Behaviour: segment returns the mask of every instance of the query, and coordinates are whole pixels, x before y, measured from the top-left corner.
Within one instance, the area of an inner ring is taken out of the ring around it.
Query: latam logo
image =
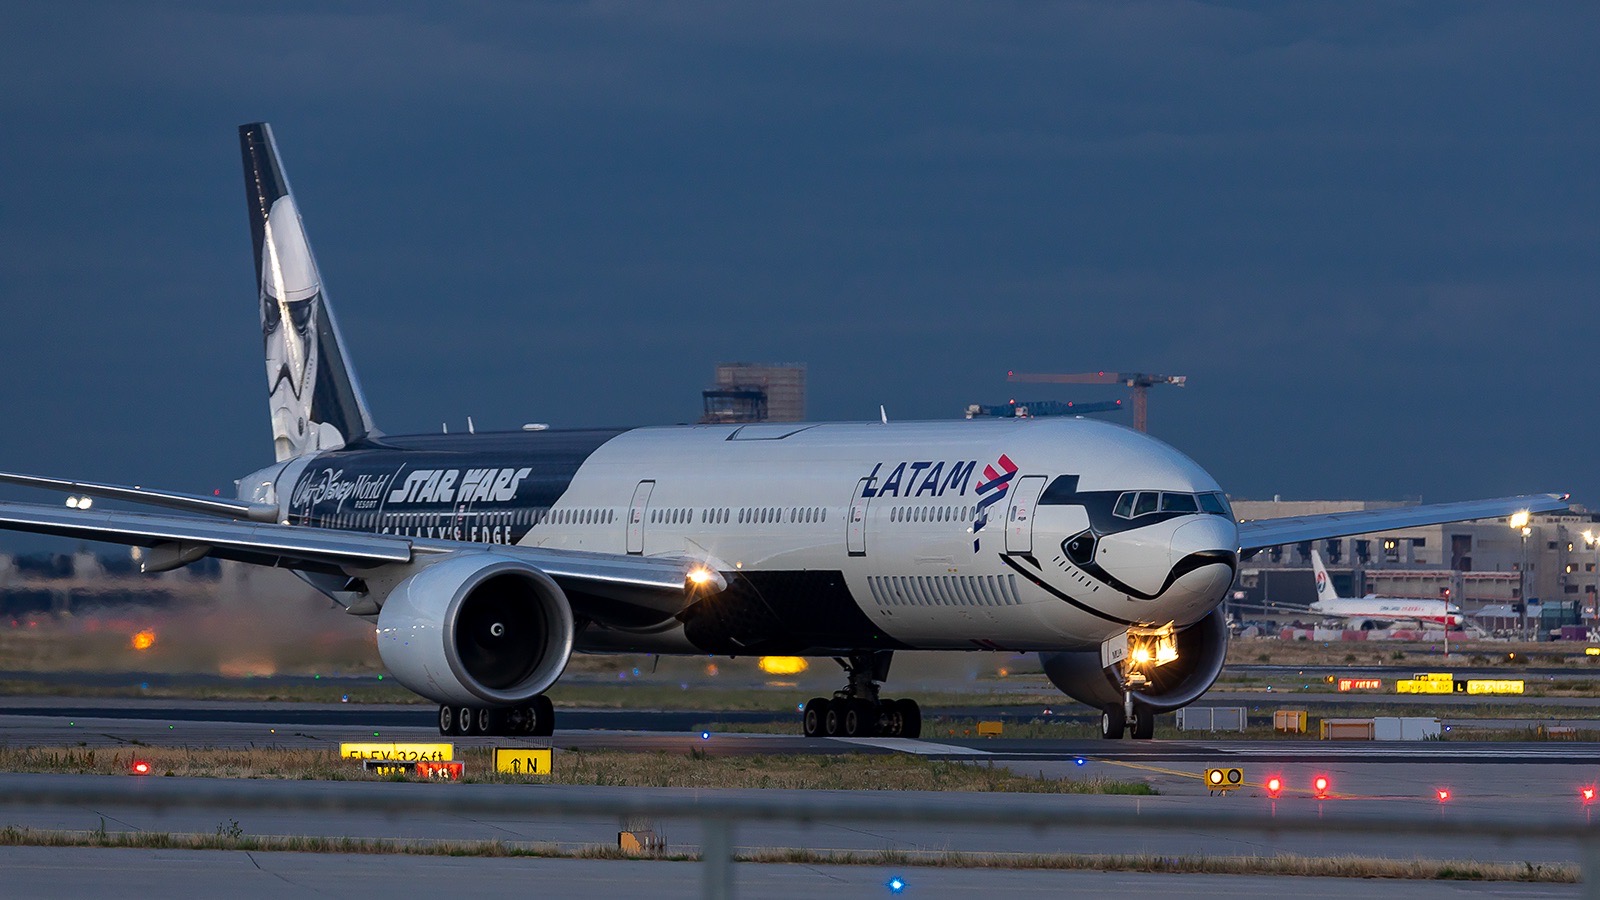
[[[461,470],[457,469],[440,470],[418,469],[407,475],[406,480],[392,491],[387,498],[387,503],[466,503],[490,501],[503,502],[513,499],[521,482],[531,473],[531,468],[486,468]]]
[[[866,478],[861,494],[862,498],[885,497],[943,497],[951,493],[964,497],[976,466],[976,461],[958,461],[951,462],[919,461],[899,463],[879,482],[879,475],[885,464],[878,462]]]
[[[973,528],[974,538],[974,553],[978,552],[981,540],[976,536],[988,523],[988,509],[1004,498],[1011,482],[1019,469],[1007,454],[1002,454],[996,464],[986,465],[983,474],[985,480],[976,487],[975,492],[980,498],[977,503]]]

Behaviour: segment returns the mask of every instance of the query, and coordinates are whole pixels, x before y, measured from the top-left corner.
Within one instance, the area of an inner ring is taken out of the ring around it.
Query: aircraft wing
[[[1534,494],[1494,499],[1289,517],[1248,521],[1238,525],[1241,552],[1246,555],[1270,547],[1294,543],[1453,522],[1506,517],[1521,511],[1532,513],[1559,511],[1569,508],[1568,494]]]
[[[209,556],[262,565],[349,576],[378,567],[417,562],[422,557],[460,552],[490,552],[529,563],[577,595],[609,598],[667,614],[677,613],[689,603],[688,579],[691,572],[705,568],[699,561],[681,557],[648,557],[405,537],[292,525],[97,509],[86,510],[0,501],[0,528],[153,548],[145,569],[155,572]],[[582,615],[578,597],[573,597],[575,610]],[[719,589],[721,576],[713,573],[712,580]]]

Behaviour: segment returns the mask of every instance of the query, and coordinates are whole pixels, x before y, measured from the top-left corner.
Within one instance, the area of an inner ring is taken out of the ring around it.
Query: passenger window
[[[1133,515],[1134,505],[1137,494],[1134,492],[1124,492],[1119,497],[1115,505],[1114,513],[1117,517],[1126,518],[1131,518]]]
[[[1140,492],[1137,498],[1133,514],[1137,517],[1157,511],[1160,495],[1155,492]]]
[[[1196,498],[1192,493],[1162,493],[1162,503],[1161,508],[1163,512],[1196,513],[1198,509]]]

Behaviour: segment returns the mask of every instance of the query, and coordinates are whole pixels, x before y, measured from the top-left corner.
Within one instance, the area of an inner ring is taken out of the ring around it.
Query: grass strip
[[[1079,870],[1159,873],[1213,874],[1556,883],[1577,883],[1578,870],[1566,864],[1505,863],[1468,860],[1391,859],[1358,857],[1252,856],[1180,856],[1084,854],[978,853],[889,849],[880,851],[817,850],[804,848],[750,848],[736,851],[735,860],[746,863],[899,866],[976,869]],[[214,834],[110,831],[57,831],[8,826],[0,830],[0,846],[19,846],[292,852],[469,857],[528,857],[537,858],[696,861],[697,853],[671,851],[653,854],[629,854],[608,845],[591,845],[569,848],[549,844],[490,841],[457,841],[245,834],[236,820],[219,824]]]
[[[496,773],[488,748],[462,748],[456,757],[466,765],[464,781],[482,783],[522,783],[638,787],[997,792],[1018,793],[1154,795],[1156,791],[1144,781],[1094,777],[1057,779],[1019,774],[1007,768],[931,759],[909,754],[863,754],[718,756],[696,747],[685,753],[596,750],[557,752],[553,774],[546,778]],[[391,780],[365,772],[357,762],[341,760],[333,749],[133,747],[108,751],[103,748],[41,748],[0,746],[0,771],[75,774],[128,775],[135,758],[150,764],[152,777],[171,776],[217,778],[364,781]]]

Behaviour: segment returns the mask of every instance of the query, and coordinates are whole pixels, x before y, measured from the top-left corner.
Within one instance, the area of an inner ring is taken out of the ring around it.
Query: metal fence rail
[[[122,804],[153,809],[214,808],[241,810],[373,812],[391,816],[422,814],[539,815],[555,818],[641,818],[697,822],[703,830],[702,850],[704,897],[733,897],[733,836],[738,824],[755,822],[983,825],[1045,830],[1155,832],[1175,825],[1171,817],[1130,808],[1085,809],[1021,799],[1048,795],[967,795],[956,805],[928,795],[866,792],[860,794],[772,792],[772,797],[706,792],[690,797],[601,789],[580,792],[490,785],[454,785],[236,781],[151,778],[38,776],[38,782],[14,778],[0,794],[0,805],[19,806]],[[1582,874],[1582,896],[1600,899],[1600,826],[1548,821],[1455,820],[1423,815],[1352,815],[1326,818],[1303,814],[1264,815],[1255,811],[1183,812],[1182,828],[1221,835],[1358,834],[1362,835],[1472,837],[1500,840],[1540,840],[1572,846]]]

